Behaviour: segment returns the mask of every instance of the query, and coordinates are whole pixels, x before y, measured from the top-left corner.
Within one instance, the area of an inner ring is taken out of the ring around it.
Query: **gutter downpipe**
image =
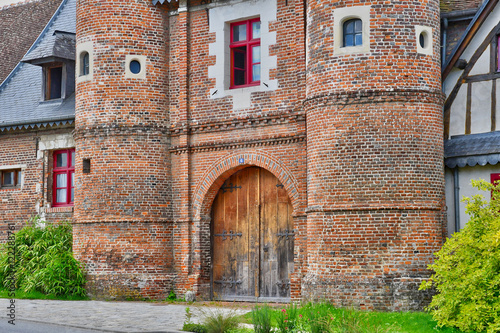
[[[455,221],[455,232],[459,232],[460,230],[460,201],[459,194],[460,190],[459,183],[459,167],[457,166],[453,169],[454,183],[454,201]]]
[[[446,54],[447,38],[448,20],[448,18],[443,18],[443,26],[442,47],[442,64],[444,65],[446,62]]]

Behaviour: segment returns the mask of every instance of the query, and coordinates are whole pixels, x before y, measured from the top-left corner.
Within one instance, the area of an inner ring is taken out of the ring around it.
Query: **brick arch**
[[[262,151],[256,151],[251,153],[238,153],[226,155],[210,166],[201,178],[196,187],[194,193],[193,207],[195,219],[199,219],[210,215],[211,205],[223,183],[233,174],[242,169],[251,166],[257,166],[267,170],[277,177],[284,187],[291,201],[294,213],[298,212],[299,208],[299,193],[296,180],[291,173],[276,156]],[[244,163],[240,163],[240,158],[244,159]]]

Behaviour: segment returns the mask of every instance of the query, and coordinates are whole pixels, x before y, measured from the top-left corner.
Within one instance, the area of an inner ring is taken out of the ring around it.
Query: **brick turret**
[[[172,251],[171,246],[171,208],[170,173],[167,100],[166,93],[167,82],[166,25],[167,19],[165,9],[154,7],[150,1],[135,0],[123,2],[108,0],[97,1],[79,0],[77,8],[77,90],[75,135],[76,147],[76,193],[74,211],[74,251],[77,258],[85,263],[89,277],[88,289],[93,296],[102,295],[124,297],[163,297],[171,288]]]
[[[439,41],[439,1],[425,0],[417,2],[397,1],[345,1],[309,0],[307,34],[308,59],[306,100],[308,165],[307,272],[302,285],[302,297],[313,299],[330,299],[339,304],[391,310],[416,309],[423,305],[428,295],[417,292],[419,283],[428,273],[426,269],[442,242],[442,216],[444,189],[442,127],[442,96],[440,86]],[[361,20],[362,28],[357,26],[352,35],[358,44],[343,36],[350,33],[348,20]]]

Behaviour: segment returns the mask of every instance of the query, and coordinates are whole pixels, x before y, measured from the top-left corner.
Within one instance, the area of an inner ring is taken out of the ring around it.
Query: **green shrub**
[[[271,313],[272,311],[268,305],[264,304],[263,306],[257,306],[251,311],[252,317],[252,321],[254,328],[255,333],[267,333],[271,332],[272,328],[271,321]]]
[[[488,202],[480,195],[476,195],[472,199],[466,198],[467,209],[470,219],[465,228],[448,239],[442,248],[436,255],[435,263],[428,267],[435,272],[429,281],[422,283],[420,289],[436,288],[438,292],[433,298],[428,308],[440,327],[445,326],[453,326],[465,331],[486,331],[490,333],[500,331],[500,186],[494,186],[484,181],[473,181],[473,186],[481,190],[492,191],[492,200]]]
[[[85,278],[81,265],[72,255],[72,228],[69,223],[49,224],[43,228],[38,226],[39,219],[35,218],[27,222],[29,223],[15,234],[15,250],[16,260],[14,265],[16,289],[26,292],[33,292],[37,291],[45,294],[85,296],[84,286]],[[0,249],[0,285],[6,288],[10,287],[10,278],[12,274],[12,268],[8,260],[9,253],[13,248],[3,243]]]
[[[170,290],[169,295],[167,297],[167,301],[176,301],[177,299],[177,297],[174,291],[172,290]]]
[[[207,329],[204,325],[195,323],[184,323],[182,330],[185,331],[199,333],[207,333]]]
[[[332,307],[329,303],[314,303],[312,304],[307,304],[303,309],[304,316],[306,319],[306,326],[309,332],[314,333],[322,333],[327,331],[329,326],[329,321],[331,313]]]
[[[279,311],[276,318],[278,330],[280,333],[284,333],[294,331],[297,324],[298,318],[298,309],[296,304],[292,303],[287,306]]]
[[[212,308],[204,309],[198,308],[201,315],[203,325],[206,329],[206,333],[226,333],[233,330],[237,329],[240,322],[239,315],[233,310],[227,311],[222,308]]]

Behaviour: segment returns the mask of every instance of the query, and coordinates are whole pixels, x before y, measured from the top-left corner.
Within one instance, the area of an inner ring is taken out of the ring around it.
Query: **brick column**
[[[439,4],[437,0],[425,0],[413,3],[393,1],[339,1],[309,0],[308,5],[307,48],[308,54],[306,111],[307,115],[308,186],[307,233],[307,272],[302,282],[302,295],[309,299],[330,299],[337,304],[388,310],[421,309],[429,297],[417,291],[417,286],[429,273],[426,268],[442,243],[443,204],[444,192],[442,125],[442,96],[440,86],[439,41]],[[356,49],[343,46],[341,30],[344,20],[360,17],[364,22],[363,44]],[[433,42],[426,54],[419,51],[417,30],[421,25],[429,29]]]
[[[167,88],[168,66],[167,47],[168,17],[164,9],[154,7],[151,2],[134,0],[123,2],[108,0],[97,1],[79,0],[77,10],[77,47],[85,44],[91,55],[91,76],[88,80],[77,79],[75,138],[77,159],[76,168],[74,247],[75,256],[85,264],[89,282],[87,287],[92,297],[125,298],[135,297],[164,298],[174,286],[172,225],[170,164],[168,128],[169,124]],[[128,63],[132,57],[142,61],[140,74],[130,73]],[[83,160],[90,161],[90,173],[83,173]]]

